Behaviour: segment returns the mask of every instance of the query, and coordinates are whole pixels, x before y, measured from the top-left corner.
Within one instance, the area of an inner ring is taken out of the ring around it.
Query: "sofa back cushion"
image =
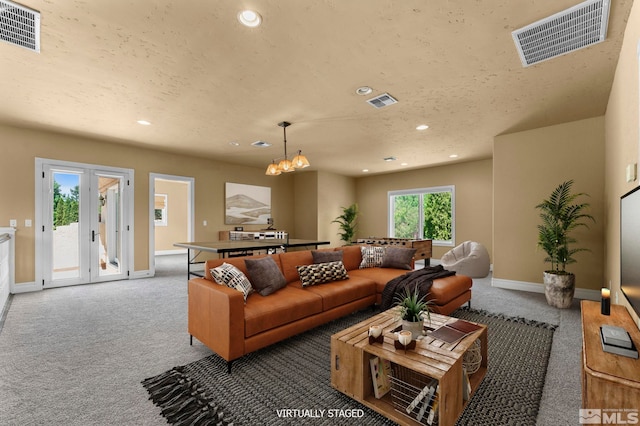
[[[326,263],[328,262],[343,261],[343,250],[325,249],[323,250],[312,250],[311,252],[314,264]]]
[[[360,246],[356,245],[351,246],[346,246],[335,248],[335,250],[343,250],[343,263],[347,271],[358,269],[362,259]]]
[[[299,276],[297,266],[304,265],[308,265],[313,263],[313,258],[310,250],[306,250],[304,251],[293,251],[280,254],[281,269],[288,284],[299,280]]]

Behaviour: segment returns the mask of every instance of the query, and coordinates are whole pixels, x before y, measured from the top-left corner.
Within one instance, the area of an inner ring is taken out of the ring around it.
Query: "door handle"
[[[96,233],[95,230],[92,230],[92,242],[95,242],[95,237]]]

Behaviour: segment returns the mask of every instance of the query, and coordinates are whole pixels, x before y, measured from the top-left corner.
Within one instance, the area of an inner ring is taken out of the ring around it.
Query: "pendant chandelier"
[[[287,151],[286,128],[292,124],[288,122],[284,121],[277,124],[283,128],[284,136],[284,157],[279,157],[273,160],[268,166],[265,174],[271,176],[277,176],[284,172],[287,173],[292,172],[296,169],[301,169],[309,166],[310,164],[306,157],[301,154],[301,150],[298,150],[296,155],[290,161],[288,157]],[[277,164],[276,160],[281,158],[281,159]]]

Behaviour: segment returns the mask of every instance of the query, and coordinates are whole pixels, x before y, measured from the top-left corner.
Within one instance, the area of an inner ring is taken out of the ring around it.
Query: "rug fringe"
[[[540,328],[548,329],[554,331],[558,328],[558,325],[551,324],[534,320],[527,319],[522,317],[510,316],[504,314],[491,312],[484,310],[475,309],[466,307],[463,307],[458,310],[490,317],[509,321],[528,325]]]
[[[147,389],[154,404],[161,408],[162,415],[172,424],[182,426],[206,426],[210,425],[223,426],[233,426],[233,422],[225,418],[223,411],[209,401],[203,388],[186,375],[183,367],[176,367],[160,375],[143,380],[142,385]]]

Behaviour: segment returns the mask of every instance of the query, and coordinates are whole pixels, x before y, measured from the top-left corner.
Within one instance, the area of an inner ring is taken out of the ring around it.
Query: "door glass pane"
[[[408,238],[417,239],[420,234],[419,219],[420,215],[419,206],[419,195],[399,195],[393,197],[393,209],[394,231],[393,236],[396,238]]]
[[[79,216],[80,198],[79,194],[80,174],[66,172],[53,172],[53,181],[52,230],[52,253],[53,257],[52,278],[54,280],[73,278],[78,278],[80,274],[79,248],[80,248]]]
[[[99,175],[98,178],[97,210],[98,214],[98,229],[96,239],[98,244],[99,272],[99,277],[118,274],[122,273],[121,257],[122,247],[122,222],[121,199],[122,177],[104,176]]]

